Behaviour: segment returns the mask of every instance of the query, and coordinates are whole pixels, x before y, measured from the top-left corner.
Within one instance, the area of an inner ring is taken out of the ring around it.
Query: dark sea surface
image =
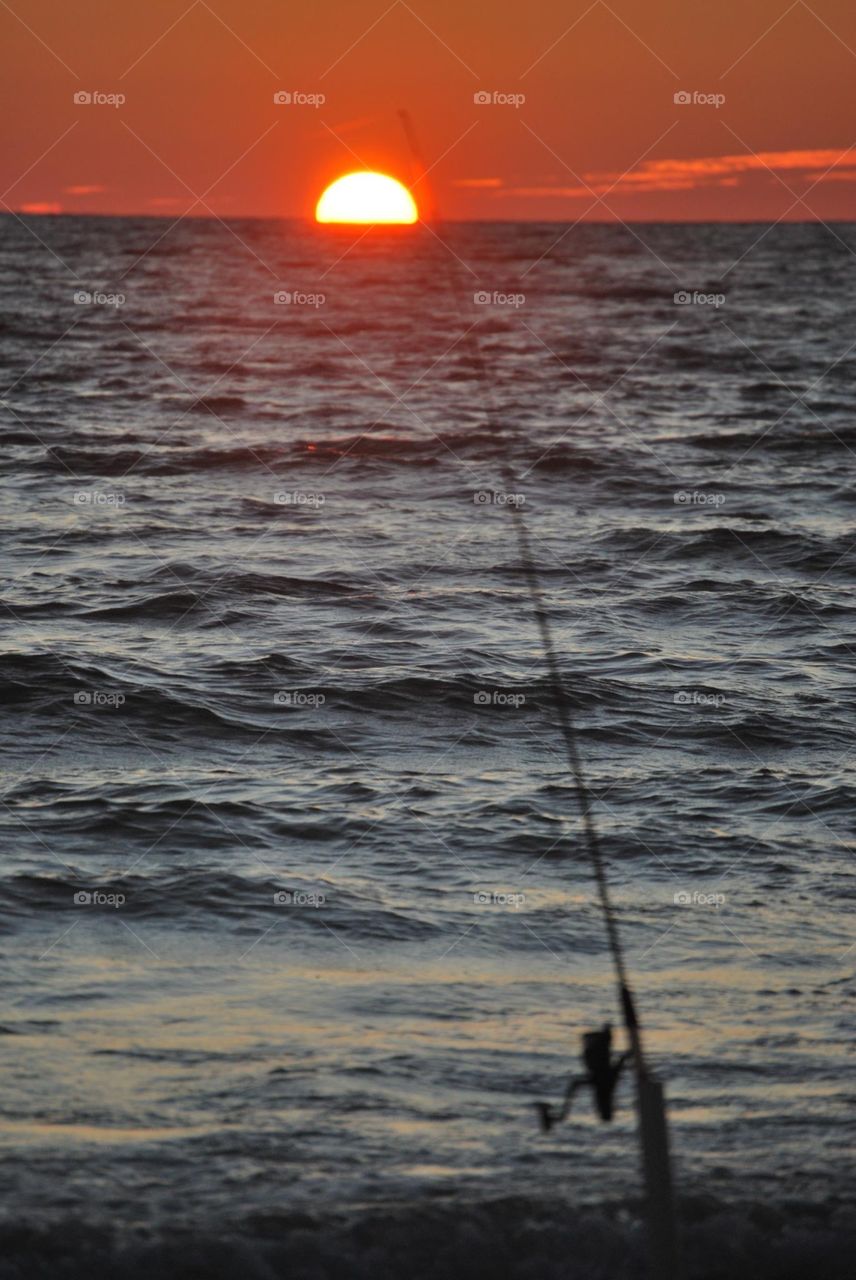
[[[642,1275],[638,1163],[629,1083],[613,1126],[600,1126],[583,1103],[559,1133],[539,1135],[531,1101],[559,1097],[585,1029],[619,1017],[604,934],[512,527],[502,460],[509,451],[574,711],[651,1057],[667,1083],[689,1274],[709,1280],[833,1280],[851,1273],[854,1243],[854,896],[856,226],[456,225],[443,231],[319,229],[292,223],[5,217],[0,223],[2,622],[2,1060],[0,1277],[202,1276],[302,1280],[569,1280]],[[477,326],[504,438],[487,425],[467,328]]]

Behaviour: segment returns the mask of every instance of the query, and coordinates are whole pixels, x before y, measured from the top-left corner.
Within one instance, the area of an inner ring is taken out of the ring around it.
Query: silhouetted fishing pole
[[[580,810],[584,841],[593,869],[617,983],[619,1003],[630,1046],[629,1051],[613,1061],[611,1049],[611,1029],[608,1024],[583,1036],[584,1075],[570,1079],[561,1109],[555,1111],[542,1102],[536,1105],[544,1132],[566,1117],[575,1093],[581,1088],[591,1088],[600,1119],[610,1121],[613,1113],[613,1095],[625,1062],[632,1060],[636,1073],[638,1123],[646,1194],[649,1255],[651,1280],[676,1280],[679,1274],[676,1224],[666,1112],[662,1085],[649,1070],[643,1054],[641,1030],[626,966],[588,788],[542,590],[521,505],[509,501],[522,564],[541,641],[551,693]],[[513,494],[515,481],[510,451],[500,425],[492,387],[476,328],[468,326],[461,305],[461,288],[451,255],[447,259],[452,296],[463,323],[479,385],[485,418],[503,452],[501,470],[508,492]],[[398,111],[415,165],[414,184],[425,183],[428,173],[408,111]],[[435,227],[438,240],[445,244],[436,201],[426,182],[427,224]]]

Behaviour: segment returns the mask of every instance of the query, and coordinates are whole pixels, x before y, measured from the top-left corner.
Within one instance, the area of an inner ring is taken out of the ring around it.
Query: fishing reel
[[[534,1102],[542,1132],[547,1133],[556,1125],[565,1120],[570,1112],[574,1096],[580,1089],[591,1089],[596,1113],[604,1123],[613,1119],[613,1097],[620,1077],[625,1065],[632,1055],[631,1050],[612,1058],[612,1027],[606,1023],[601,1029],[584,1034],[581,1058],[586,1071],[585,1075],[572,1077],[568,1084],[561,1107],[555,1108],[544,1102]]]

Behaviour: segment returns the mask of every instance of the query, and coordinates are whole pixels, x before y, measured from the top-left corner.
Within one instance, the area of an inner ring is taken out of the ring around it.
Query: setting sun
[[[418,220],[418,211],[414,199],[406,187],[395,179],[377,172],[362,171],[348,174],[336,180],[324,191],[316,207],[316,220],[320,223],[402,224],[412,224]]]

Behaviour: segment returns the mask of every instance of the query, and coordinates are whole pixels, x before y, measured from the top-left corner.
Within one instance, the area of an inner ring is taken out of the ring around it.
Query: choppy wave
[[[527,278],[525,307],[473,306],[491,381],[486,397],[431,245],[370,236],[336,265],[325,238],[297,225],[246,221],[235,228],[290,289],[325,277],[323,316],[272,304],[271,277],[221,225],[187,218],[152,248],[163,227],[141,220],[41,219],[40,236],[85,279],[130,276],[122,317],[74,307],[24,226],[0,218],[3,391],[0,528],[10,552],[1,602],[3,933],[6,1195],[9,1217],[0,1276],[235,1274],[317,1280],[373,1276],[633,1277],[642,1273],[642,1240],[627,1164],[627,1117],[596,1132],[587,1114],[572,1117],[560,1143],[539,1145],[530,1100],[559,1094],[584,1029],[614,1016],[603,931],[508,505],[524,509],[652,1052],[672,1098],[689,1276],[703,1280],[800,1280],[815,1271],[837,1280],[852,1259],[851,1225],[838,1193],[851,1167],[843,999],[852,984],[853,498],[852,291],[823,227],[751,228],[646,226],[651,253],[623,228],[486,225],[449,228],[455,249],[490,293]],[[727,324],[705,307],[675,307],[666,261],[700,287],[739,260],[728,285]],[[122,910],[73,897],[122,892]],[[328,900],[291,910],[297,894]]]

